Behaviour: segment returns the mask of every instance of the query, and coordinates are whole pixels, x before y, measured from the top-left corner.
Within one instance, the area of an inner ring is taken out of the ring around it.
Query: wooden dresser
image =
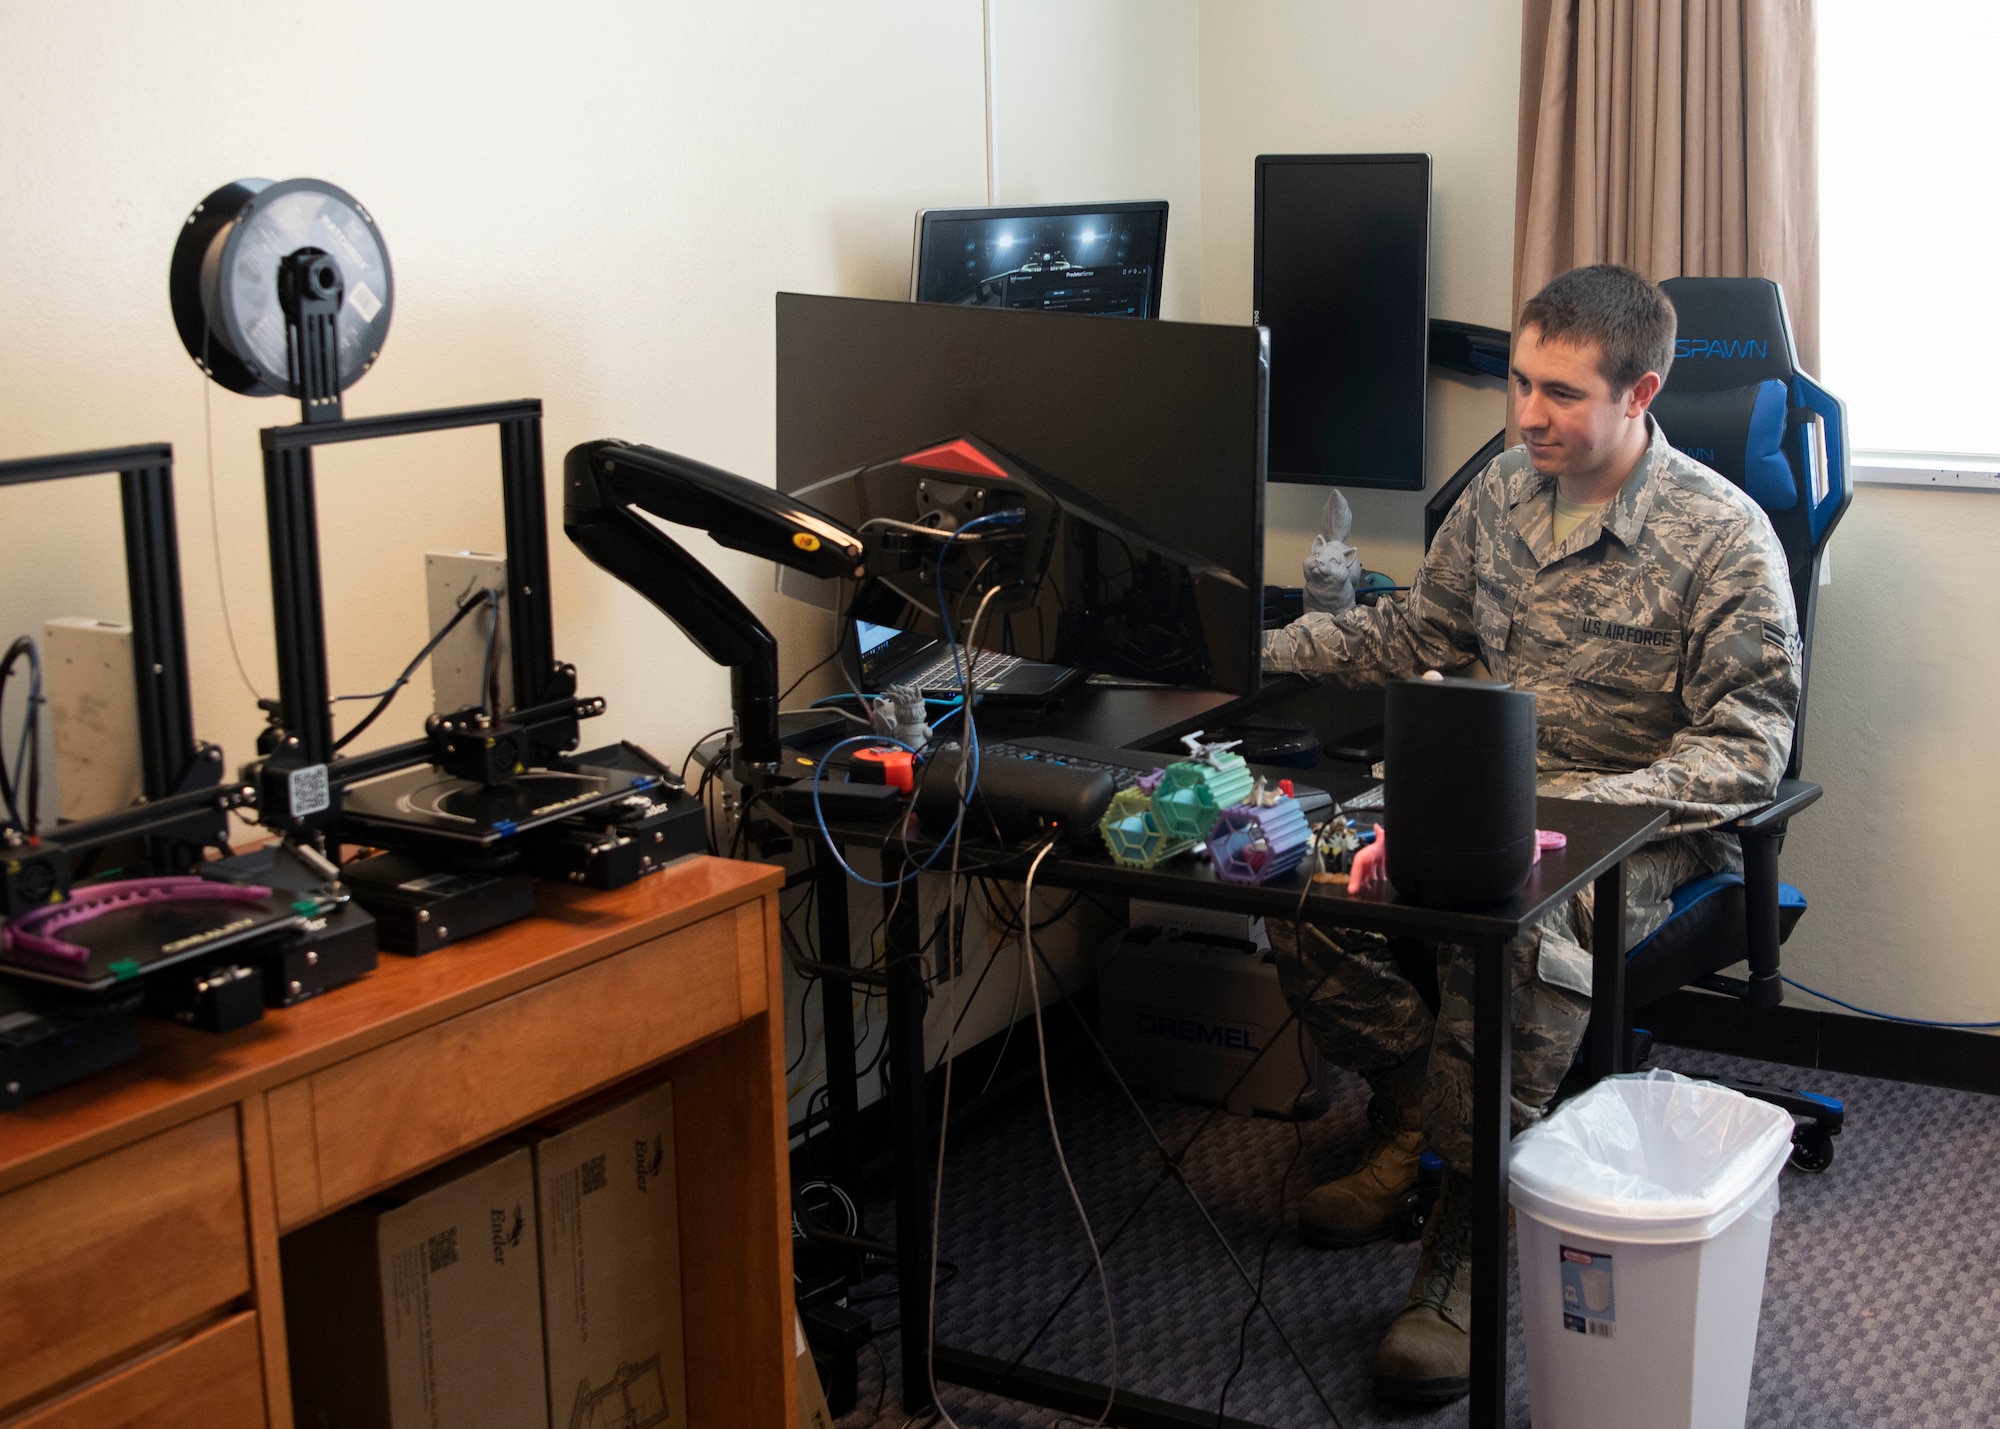
[[[39,1429],[292,1426],[279,1236],[641,1070],[658,1069],[673,1080],[689,1424],[777,1427],[797,1423],[777,906],[779,869],[699,856],[611,893],[541,884],[534,917],[418,960],[388,955],[362,980],[222,1037],[151,1022],[141,1059],[0,1115],[0,1427]]]

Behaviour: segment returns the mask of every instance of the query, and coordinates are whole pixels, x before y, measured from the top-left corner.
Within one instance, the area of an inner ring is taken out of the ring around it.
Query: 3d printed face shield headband
[[[253,903],[272,896],[272,889],[263,886],[226,884],[190,875],[124,880],[88,886],[75,892],[69,900],[33,910],[0,927],[0,947],[11,960],[47,964],[65,972],[80,968],[88,962],[90,950],[54,935],[61,931],[112,913],[137,907],[179,903]]]

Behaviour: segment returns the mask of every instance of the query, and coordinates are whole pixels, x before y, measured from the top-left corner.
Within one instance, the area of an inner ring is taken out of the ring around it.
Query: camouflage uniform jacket
[[[1483,661],[1492,675],[1536,694],[1542,792],[1604,802],[1655,804],[1670,815],[1661,838],[1707,830],[1767,802],[1786,766],[1800,694],[1797,623],[1785,557],[1765,514],[1732,483],[1671,447],[1649,416],[1650,447],[1612,501],[1558,545],[1553,540],[1555,479],[1534,470],[1523,446],[1504,452],[1466,490],[1435,539],[1408,595],[1334,615],[1312,614],[1264,637],[1265,669],[1336,677],[1355,685]],[[1707,861],[1714,867],[1736,866],[1734,841],[1710,835]]]

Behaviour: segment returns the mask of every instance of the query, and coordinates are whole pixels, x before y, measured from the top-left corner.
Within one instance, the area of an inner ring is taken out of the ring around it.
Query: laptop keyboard
[[[947,652],[929,666],[909,677],[895,681],[899,684],[914,684],[927,692],[936,690],[956,693],[960,687],[959,667],[970,667],[970,654],[962,650],[956,665],[951,654]],[[1022,662],[1023,656],[981,653],[973,673],[979,686],[989,688],[996,681]]]

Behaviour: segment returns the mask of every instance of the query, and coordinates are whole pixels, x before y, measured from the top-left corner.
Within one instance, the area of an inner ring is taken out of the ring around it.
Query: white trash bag
[[[1616,1423],[1623,1429],[1738,1429],[1744,1424],[1772,1219],[1778,1208],[1777,1177],[1789,1155],[1793,1122],[1785,1111],[1726,1088],[1656,1071],[1602,1081],[1514,1140],[1510,1164],[1533,1420],[1538,1429],[1574,1429]]]

